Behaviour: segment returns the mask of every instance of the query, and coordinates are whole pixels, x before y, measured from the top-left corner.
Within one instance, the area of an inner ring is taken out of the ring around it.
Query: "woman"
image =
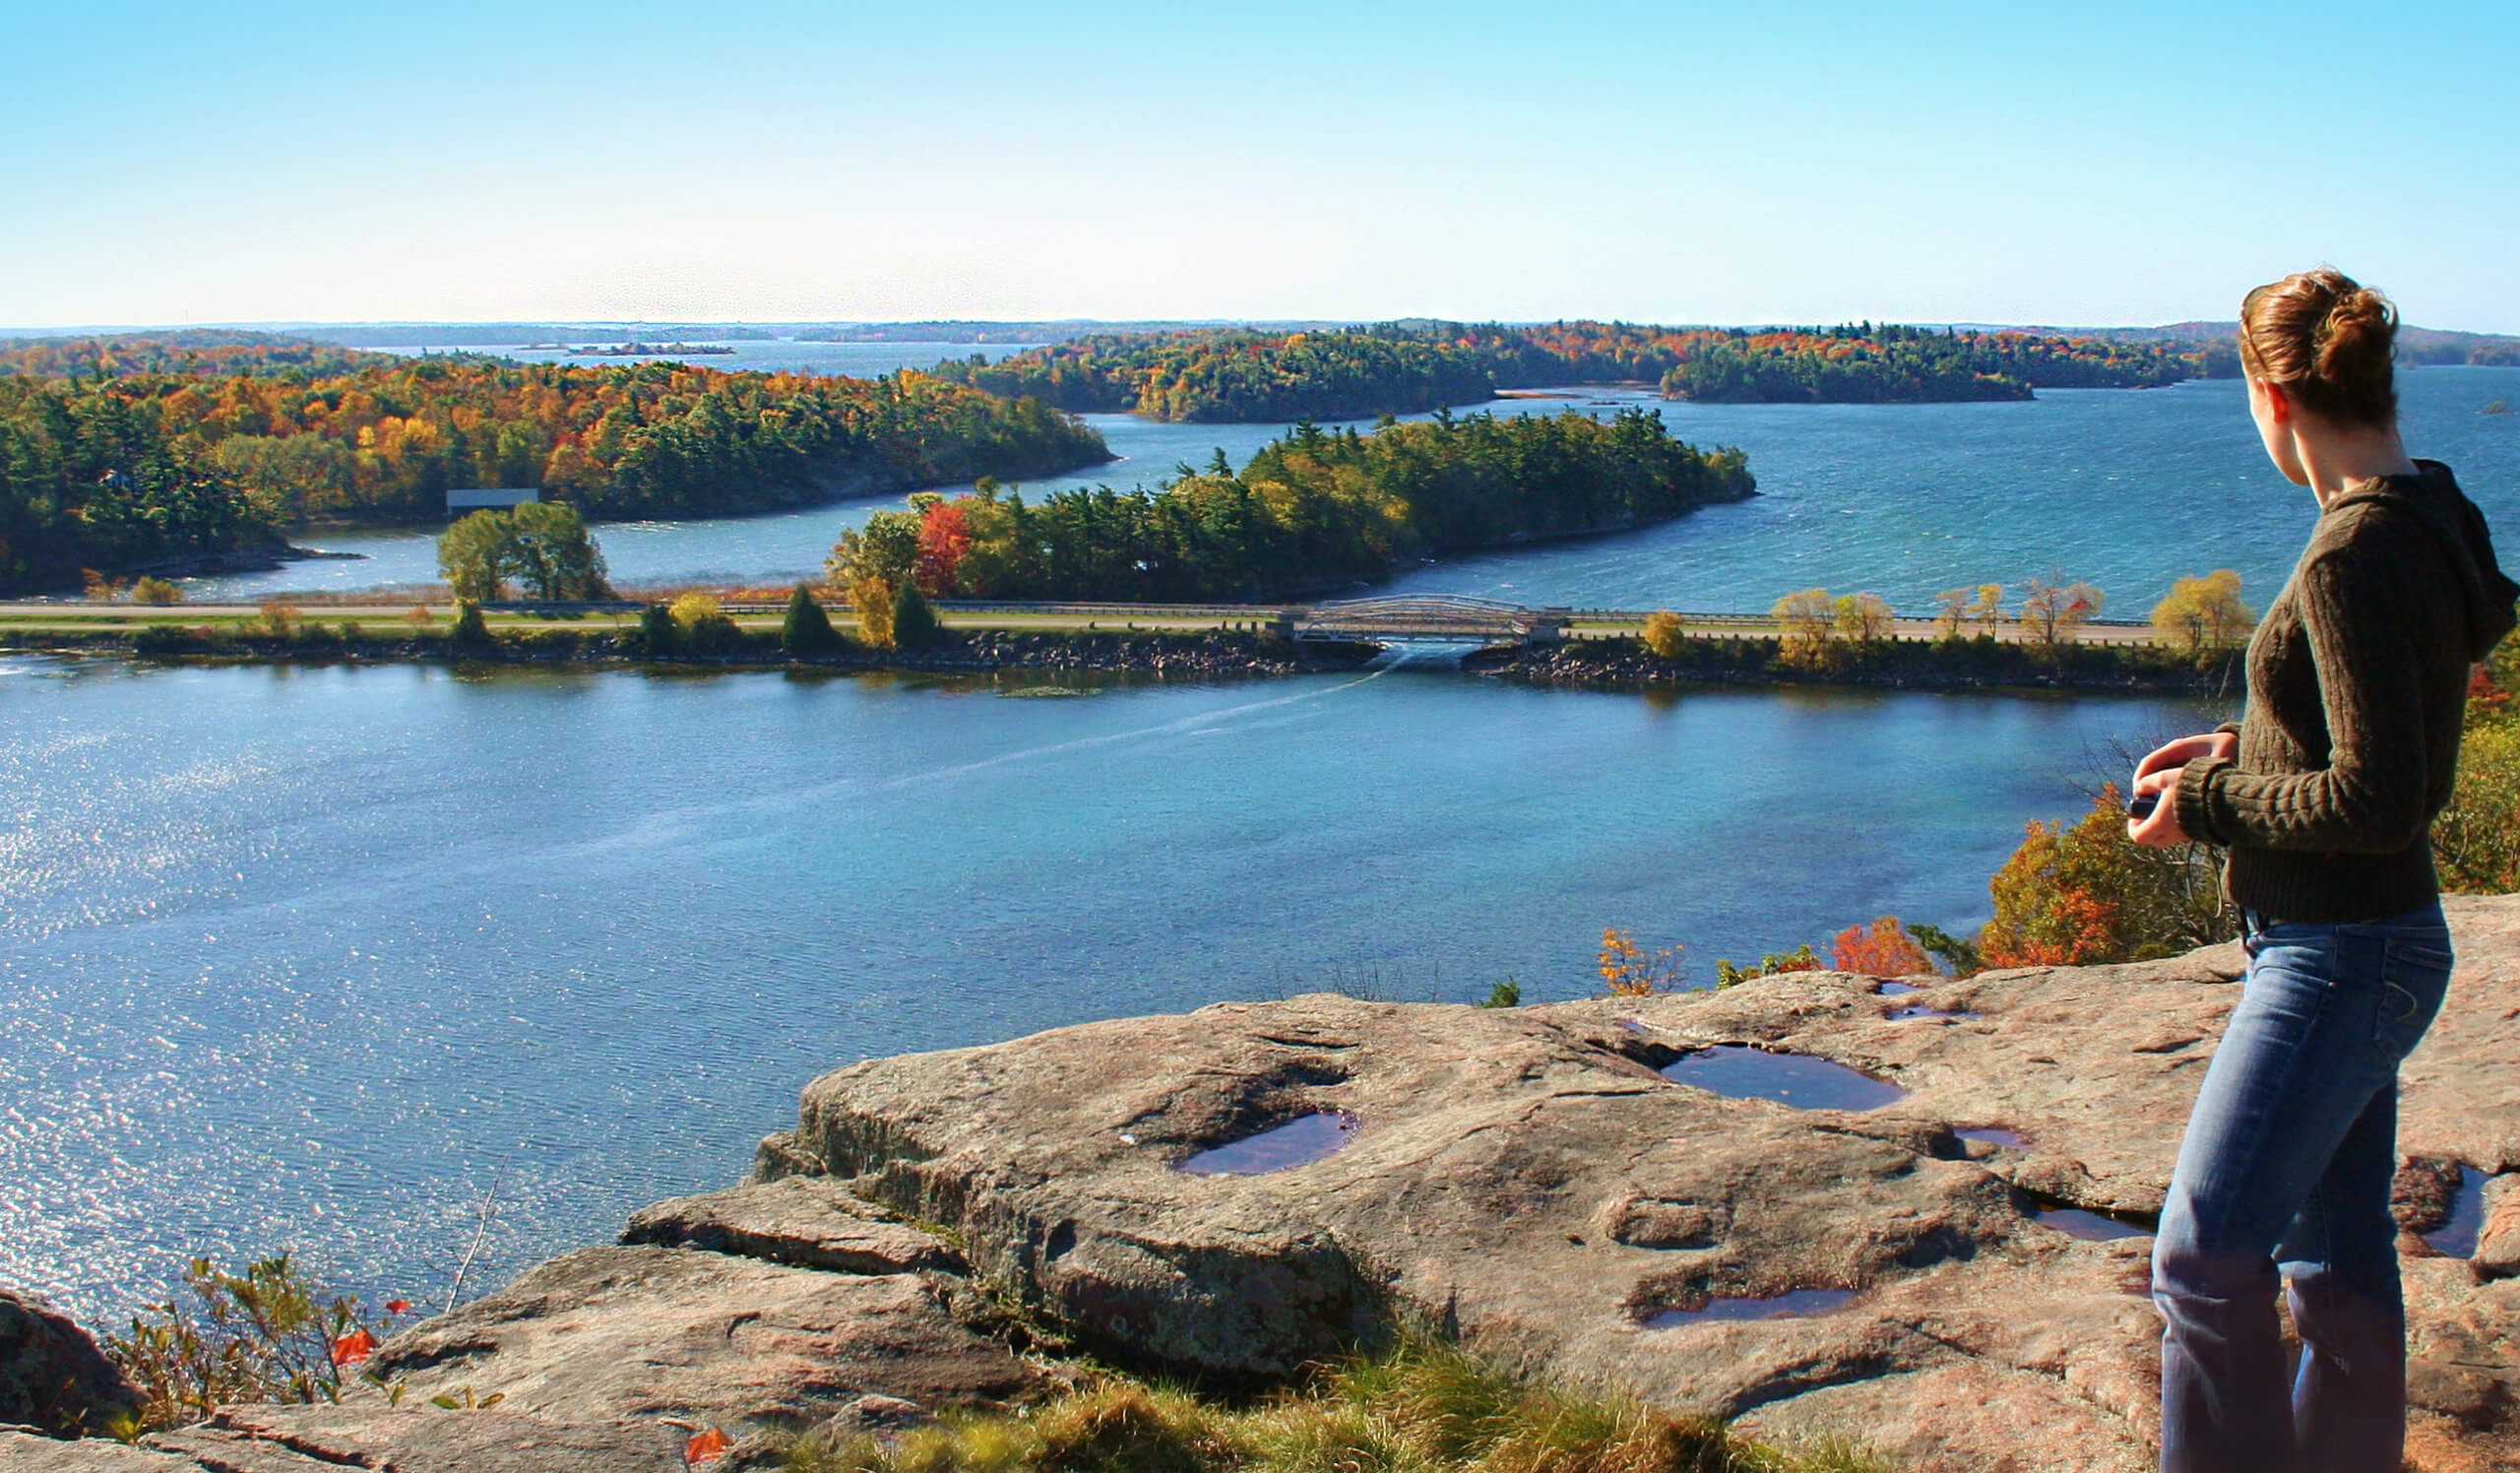
[[[2404,1312],[2389,1200],[2395,1164],[2396,1071],[2439,1008],[2452,960],[2427,845],[2428,825],[2451,792],[2470,668],[2512,628],[2515,585],[2498,571],[2484,522],[2442,464],[2408,459],[2396,426],[2391,361],[2396,313],[2378,292],[2322,269],[2256,288],[2242,302],[2238,344],[2251,412],[2275,468],[2317,498],[2318,519],[2300,560],[2249,643],[2244,720],[2154,750],[2137,768],[2130,837],[2156,847],[2196,839],[2229,847],[2224,888],[2241,914],[2248,976],[2188,1122],[2154,1249],[2154,1297],[2164,1316],[2162,1466],[2165,1471],[2323,1469],[2397,1473],[2404,1427]],[[2288,1377],[2276,1310],[2279,1267],[2302,1349],[2298,1375]]]

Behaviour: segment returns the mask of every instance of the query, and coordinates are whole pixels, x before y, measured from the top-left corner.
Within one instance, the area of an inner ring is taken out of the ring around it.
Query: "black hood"
[[[2482,661],[2515,625],[2514,601],[2520,598],[2520,588],[2497,565],[2486,520],[2459,488],[2449,468],[2435,461],[2417,460],[2418,476],[2380,478],[2352,488],[2325,509],[2330,512],[2347,505],[2367,501],[2402,507],[2414,513],[2436,538],[2450,571],[2460,584],[2468,616],[2470,660]]]

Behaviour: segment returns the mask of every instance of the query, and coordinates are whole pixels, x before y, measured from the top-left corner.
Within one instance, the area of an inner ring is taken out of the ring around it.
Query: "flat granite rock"
[[[662,1423],[626,1421],[568,1425],[505,1408],[449,1411],[432,1407],[387,1408],[372,1398],[342,1406],[241,1407],[224,1410],[203,1425],[150,1438],[147,1445],[190,1459],[186,1465],[221,1473],[333,1473],[345,1467],[387,1473],[682,1473],[685,1432]]]
[[[2160,1324],[2148,1297],[2149,1238],[2087,1241],[2046,1215],[2072,1206],[2140,1226],[2159,1210],[2189,1104],[2238,989],[2235,946],[2151,964],[1998,972],[1884,997],[1877,980],[1831,973],[1781,975],[1728,991],[1493,1010],[1310,997],[1072,1027],[986,1048],[864,1061],[806,1088],[796,1129],[764,1142],[762,1179],[825,1176],[958,1233],[973,1264],[1108,1354],[1183,1372],[1261,1380],[1410,1319],[1576,1381],[1617,1383],[1672,1409],[1720,1414],[1785,1440],[1849,1433],[1915,1466],[1970,1473],[2028,1467],[2136,1473],[2154,1456]],[[2461,960],[2442,1020],[2405,1069],[2404,1150],[2494,1176],[2520,1167],[2520,897],[2447,901]],[[2409,1262],[2417,1467],[2488,1467],[2520,1439],[2514,1341],[2520,1280],[2484,1285],[2467,1261],[2433,1257]],[[1674,1084],[1657,1069],[1713,1045],[1741,1045],[1840,1061],[1908,1091],[1869,1111],[1804,1110]],[[1234,1163],[1200,1154],[1298,1121],[1315,1158]]]
[[[793,1177],[748,1184],[726,1191],[671,1199],[640,1210],[629,1219],[622,1243],[693,1248],[824,1270],[874,1275],[931,1270],[958,1271],[963,1266],[958,1256],[934,1236],[891,1219],[886,1210],[855,1196],[842,1184],[823,1178]]]
[[[69,1441],[13,1427],[0,1427],[0,1469],[12,1473],[196,1473],[202,1465],[171,1453],[127,1446],[110,1439],[94,1438]]]
[[[759,1426],[802,1429],[869,1392],[928,1405],[993,1402],[1025,1391],[1035,1376],[1004,1344],[966,1327],[946,1309],[944,1285],[917,1273],[855,1276],[687,1249],[627,1246],[585,1249],[537,1266],[498,1292],[395,1335],[381,1347],[367,1369],[390,1379],[408,1378],[407,1400],[502,1394],[500,1407],[569,1424],[599,1424],[628,1418],[670,1419],[730,1430]]]

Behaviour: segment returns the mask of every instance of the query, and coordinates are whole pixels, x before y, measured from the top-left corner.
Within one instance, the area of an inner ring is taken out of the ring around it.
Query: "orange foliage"
[[[921,593],[931,597],[951,597],[955,591],[957,573],[974,541],[965,510],[955,501],[938,501],[928,505],[918,528],[913,577]]]
[[[1833,938],[1832,965],[1835,970],[1876,977],[1894,978],[1935,971],[1923,949],[1907,934],[1897,917],[1885,915],[1870,926],[1851,926]]]
[[[330,1351],[332,1363],[337,1369],[346,1370],[363,1363],[371,1357],[378,1343],[374,1334],[362,1327],[332,1340]]]
[[[727,1435],[721,1429],[713,1427],[687,1440],[684,1449],[684,1460],[687,1466],[696,1466],[717,1460],[724,1456],[730,1444]]]

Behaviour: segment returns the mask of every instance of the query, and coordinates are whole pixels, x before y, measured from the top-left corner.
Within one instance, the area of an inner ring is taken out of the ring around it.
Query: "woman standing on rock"
[[[2516,586],[2497,569],[2485,524],[2442,464],[2409,459],[2396,424],[2391,356],[2396,315],[2382,295],[2325,268],[2255,288],[2241,304],[2239,347],[2251,413],[2274,466],[2319,503],[2309,544],[2249,644],[2244,720],[2151,751],[2137,768],[2131,838],[2158,847],[2194,839],[2230,847],[2224,886],[2242,916],[2247,979],[2189,1120],[2154,1249],[2154,1298],[2164,1317],[2162,1466],[2166,1473],[2397,1472],[2404,1433],[2404,1313],[2389,1197],[2395,1170],[2396,1071],[2439,1008],[2452,963],[2426,835],[2452,789],[2470,669],[2513,626]],[[2280,1271],[2304,1352],[2289,1378],[2275,1305]]]

